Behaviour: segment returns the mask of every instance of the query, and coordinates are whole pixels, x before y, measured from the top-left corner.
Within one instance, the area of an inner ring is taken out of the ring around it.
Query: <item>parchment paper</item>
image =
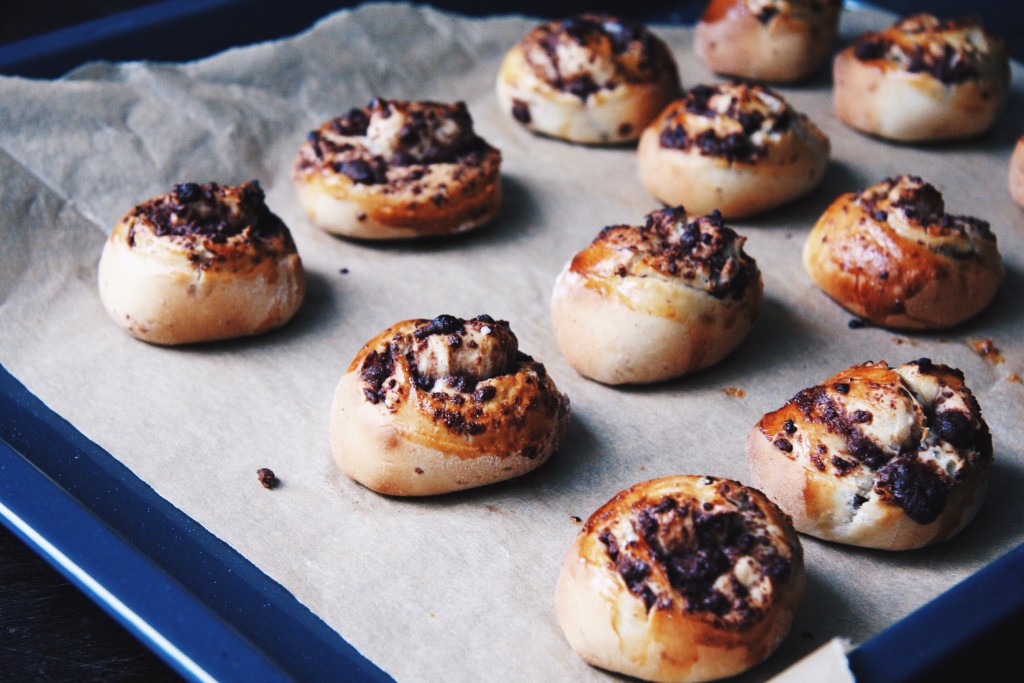
[[[837,635],[860,643],[1024,540],[1024,435],[1020,417],[1024,386],[1006,378],[1024,372],[1021,305],[1024,295],[1024,217],[1005,189],[1008,158],[1024,112],[1022,72],[1015,64],[1013,95],[993,134],[964,144],[901,148],[848,131],[831,113],[827,78],[781,91],[820,125],[832,139],[833,160],[823,185],[803,201],[748,221],[735,222],[764,273],[766,300],[759,323],[738,351],[713,369],[660,386],[630,389],[607,388],[577,376],[559,354],[546,310],[553,282],[563,263],[607,224],[639,221],[658,204],[639,184],[633,149],[576,146],[530,135],[498,110],[492,88],[501,55],[536,22],[521,18],[472,20],[403,5],[372,5],[331,17],[298,38],[236,50],[192,64],[90,64],[56,83],[0,78],[0,362],[48,404],[177,506],[260,567],[371,659],[400,681],[571,681],[604,679],[607,675],[580,662],[561,637],[551,605],[557,568],[582,519],[629,484],[673,473],[711,474],[749,481],[742,455],[744,435],[762,414],[842,368],[873,358],[896,363],[925,356],[963,369],[995,436],[996,463],[989,498],[973,524],[960,537],[932,549],[895,554],[844,547],[804,537],[809,587],[792,632],[777,654],[743,680],[764,680]],[[397,320],[448,313],[468,317],[485,312],[510,321],[523,350],[544,362],[575,410],[565,445],[558,457],[530,477],[466,493],[424,500],[386,499],[355,484],[334,468],[327,441],[328,409],[334,385],[361,344]],[[310,277],[309,295],[297,319],[280,332],[249,340],[170,349],[133,340],[109,320],[98,299],[95,270],[105,235],[125,210],[184,181],[233,183],[261,179],[271,207],[290,225]],[[336,239],[310,226],[288,179],[290,166],[307,130],[375,96],[467,101],[480,133],[503,152],[505,201],[500,218],[479,232],[433,242],[378,245]],[[816,290],[800,265],[800,247],[815,219],[836,196],[901,172],[919,173],[945,191],[948,209],[991,221],[1009,273],[991,308],[961,328],[935,335],[901,335],[881,329],[848,330],[850,316]],[[679,60],[685,86],[717,80],[693,58],[690,30],[658,28]],[[889,24],[892,17],[861,11],[843,17],[844,36]],[[995,365],[974,353],[969,338],[992,338],[1006,360]],[[257,467],[273,468],[283,485],[268,492],[255,479]]]

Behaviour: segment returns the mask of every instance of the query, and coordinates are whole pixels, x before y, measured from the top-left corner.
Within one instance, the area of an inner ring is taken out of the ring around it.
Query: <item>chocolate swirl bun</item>
[[[354,480],[380,493],[402,496],[439,494],[488,484],[519,476],[540,467],[554,454],[563,438],[569,419],[569,399],[559,391],[541,363],[518,351],[518,342],[506,321],[496,321],[484,314],[468,321],[444,314],[432,320],[410,320],[398,323],[370,340],[358,353],[336,388],[330,418],[332,452],[339,467]]]
[[[881,32],[864,34],[835,57],[833,103],[837,116],[848,125],[861,131],[896,141],[917,142],[964,138],[977,135],[990,128],[1002,106],[1009,84],[1009,62],[1004,44],[974,19],[942,20],[928,14],[919,14],[904,19]]]
[[[475,134],[472,121],[465,103],[447,104],[376,99],[364,108],[356,108],[311,132],[302,146],[293,169],[293,179],[302,205],[314,224],[331,233],[362,239],[403,239],[463,232],[479,226],[497,214],[501,199],[500,172],[501,153]]]
[[[1009,172],[1009,187],[1011,195],[1017,204],[1024,208],[1024,135],[1017,142],[1011,157]]]
[[[497,78],[497,95],[502,108],[522,125],[535,132],[575,142],[600,144],[633,141],[667,103],[678,97],[680,90],[678,72],[673,56],[665,44],[641,25],[602,14],[586,14],[543,24],[535,28],[507,53]]]
[[[892,369],[884,362],[862,364],[839,373],[819,385],[799,392],[781,408],[765,415],[748,435],[746,454],[756,485],[792,517],[797,530],[823,539],[860,546],[892,550],[912,549],[946,540],[961,530],[973,517],[983,501],[993,457],[991,436],[976,399],[965,385],[962,371],[922,359]]]
[[[947,214],[940,191],[917,176],[902,175],[876,184],[860,192],[843,194],[826,210],[808,236],[803,253],[804,266],[818,286],[845,309],[875,324],[900,329],[938,329],[953,326],[976,315],[992,301],[1004,274],[995,236],[986,222],[975,218]]]
[[[652,681],[681,682],[711,680],[739,674],[767,658],[787,635],[804,587],[803,550],[789,518],[764,495],[735,481],[704,476],[673,476],[641,483],[619,493],[589,518],[564,558],[557,584],[555,602],[558,621],[573,650],[592,665]]]
[[[256,180],[236,187],[208,184],[185,183],[128,211],[115,226],[105,244],[99,265],[99,289],[102,302],[112,318],[132,335],[147,342],[169,345],[215,340],[262,333],[285,324],[297,311],[305,294],[305,272],[288,228],[264,203],[264,194]]]
[[[835,42],[842,0],[711,0],[695,30],[695,49],[699,58],[716,73],[763,81],[783,83],[800,80],[813,74],[827,58]]]
[[[575,255],[558,276],[552,297],[551,312],[555,336],[568,362],[582,375],[607,384],[658,382],[707,367],[721,360],[739,345],[755,323],[764,288],[756,262],[743,251],[744,239],[724,224],[719,213],[690,219],[682,207],[651,212],[642,227],[620,225],[604,228],[590,245]]]
[[[765,87],[735,83],[696,86],[667,108],[642,134],[637,152],[641,181],[655,197],[669,205],[682,205],[695,214],[705,214],[717,209],[727,218],[738,218],[784,204],[810,191],[822,178],[828,163],[830,148],[829,140],[805,115],[796,111],[777,93]]]

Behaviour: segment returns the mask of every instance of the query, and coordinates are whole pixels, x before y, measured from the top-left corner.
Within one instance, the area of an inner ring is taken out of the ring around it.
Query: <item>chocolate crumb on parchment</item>
[[[280,483],[273,471],[268,468],[259,468],[257,471],[258,480],[263,487],[267,489],[273,489]]]

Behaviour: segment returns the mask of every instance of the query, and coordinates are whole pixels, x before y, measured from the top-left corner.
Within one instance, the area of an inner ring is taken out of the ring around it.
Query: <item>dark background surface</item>
[[[52,78],[89,59],[194,59],[234,45],[288,35],[303,30],[326,13],[354,3],[337,0],[314,0],[290,4],[288,19],[282,20],[279,4],[268,0],[212,0],[201,2],[154,0],[46,0],[39,2],[0,1],[0,65],[0,73]],[[0,525],[0,679],[7,681],[173,681],[179,679],[164,663],[7,530]],[[477,2],[450,0],[431,4],[475,15],[512,12],[542,16],[557,16],[583,10],[608,10],[650,22],[690,23],[702,12],[703,0],[640,3],[625,11],[620,2]],[[951,653],[920,680],[1007,680],[1000,674],[1024,639],[1024,615],[1019,615],[994,632],[980,634],[965,651]],[[1024,0],[878,0],[873,3],[903,14],[926,10],[945,17],[976,15],[1006,40],[1017,60],[1024,58]],[[161,22],[165,28],[140,30],[134,39],[119,33],[119,18],[138,19],[140,11],[168,10],[171,16],[176,8],[203,13],[215,28],[222,22],[225,30],[177,32],[173,20]],[[152,40],[174,32],[175,40]]]

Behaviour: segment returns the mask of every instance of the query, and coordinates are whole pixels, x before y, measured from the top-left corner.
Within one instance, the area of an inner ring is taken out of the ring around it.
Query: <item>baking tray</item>
[[[0,520],[185,678],[192,680],[392,680],[245,558],[198,525],[41,402],[0,365]],[[859,681],[911,681],[985,637],[1017,624],[1024,611],[1024,544],[850,652],[849,663]],[[217,17],[224,18],[246,3],[235,0],[196,1],[176,0],[160,3],[43,38],[27,51],[25,43],[0,49],[0,70],[8,71],[20,57],[30,57],[32,75],[55,75],[68,65],[103,53],[100,47],[130,33],[136,41],[181,24],[218,29]],[[221,48],[299,30],[309,22],[277,23],[264,14],[260,21],[274,27],[272,36],[248,32],[236,41],[219,34],[216,44],[195,40],[186,52],[158,53],[159,58],[187,58]],[[314,17],[342,3],[311,3]]]

